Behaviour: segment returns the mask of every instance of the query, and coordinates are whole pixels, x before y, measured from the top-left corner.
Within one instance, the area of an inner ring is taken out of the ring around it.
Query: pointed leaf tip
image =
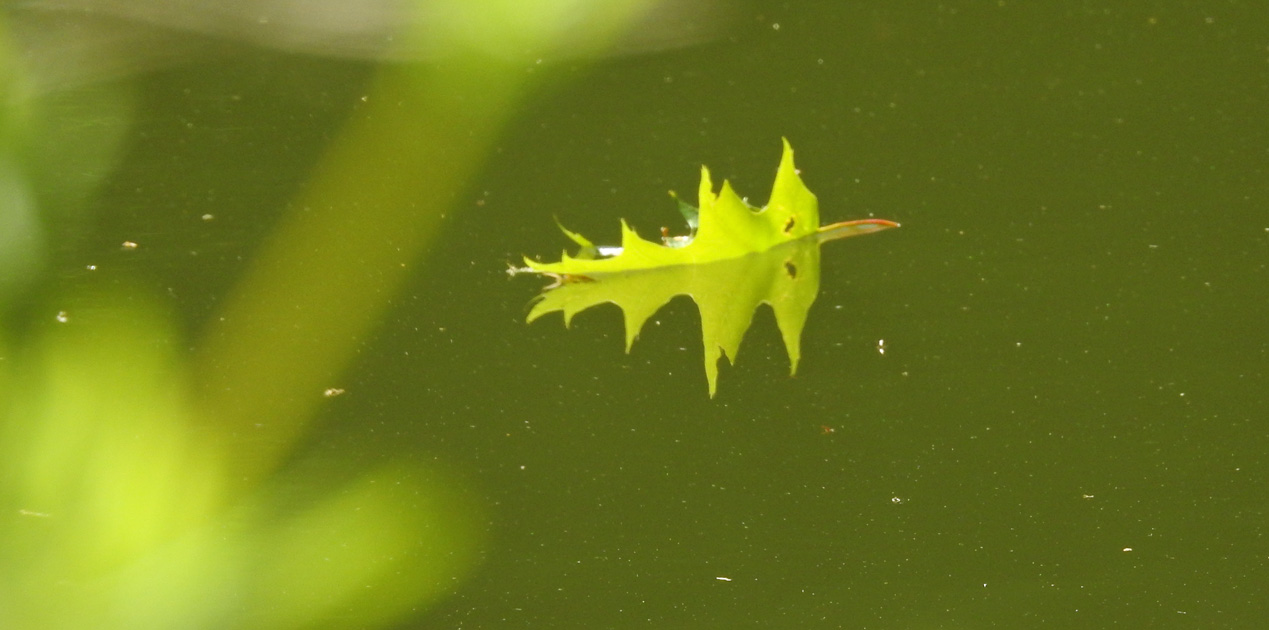
[[[782,137],[782,153],[781,166],[783,167],[785,162],[788,162],[789,167],[793,167],[794,150],[787,138]]]

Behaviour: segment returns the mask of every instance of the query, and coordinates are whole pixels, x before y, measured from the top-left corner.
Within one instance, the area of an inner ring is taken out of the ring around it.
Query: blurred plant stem
[[[255,446],[242,454],[240,477],[254,483],[272,467],[306,425],[326,388],[339,386],[341,371],[357,348],[366,339],[404,279],[414,273],[414,264],[437,236],[439,223],[471,180],[525,85],[526,69],[487,59],[468,58],[428,67],[390,66],[381,71],[369,94],[322,161],[309,186],[205,334],[195,372],[214,430],[227,438]]]

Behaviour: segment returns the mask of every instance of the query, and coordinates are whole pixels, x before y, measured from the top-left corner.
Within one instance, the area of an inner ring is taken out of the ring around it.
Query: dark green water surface
[[[165,348],[160,366],[190,392],[193,444],[213,443],[227,455],[225,497],[206,517],[213,531],[241,531],[245,559],[269,554],[244,512],[283,521],[364,478],[416,488],[378,504],[383,519],[424,509],[423,524],[382,526],[377,515],[296,542],[296,555],[365,544],[389,569],[333,577],[328,606],[306,616],[266,592],[324,588],[309,583],[233,586],[254,562],[216,578],[214,611],[153,613],[151,627],[615,628],[1253,628],[1269,624],[1269,333],[1269,20],[1256,2],[1007,3],[1003,2],[762,4],[718,6],[700,20],[688,46],[626,48],[513,62],[514,96],[445,90],[445,56],[400,65],[354,55],[337,58],[191,33],[183,55],[46,87],[39,98],[6,113],[4,171],[8,238],[0,235],[5,411],[10,432],[55,422],[20,394],[49,337],[136,321],[132,349]],[[872,217],[899,221],[903,228],[824,246],[821,290],[804,332],[801,367],[792,379],[771,311],[760,309],[734,366],[723,366],[716,399],[707,398],[695,304],[678,297],[652,319],[628,356],[618,308],[585,311],[566,330],[556,315],[526,326],[527,305],[543,283],[503,273],[524,254],[553,260],[566,244],[552,218],[600,242],[616,242],[621,217],[648,236],[679,221],[667,189],[694,195],[701,163],[759,205],[768,193],[784,135],[826,222]],[[272,320],[237,361],[267,366],[294,315],[311,318],[313,359],[285,360],[240,383],[283,381],[313,366],[315,385],[265,391],[230,431],[208,404],[238,406],[237,386],[214,384],[235,365],[213,348],[235,334],[234,297],[277,241],[291,239],[298,252],[277,265],[331,278],[329,307],[270,288]],[[360,120],[374,124],[381,77],[402,70],[424,77],[392,116],[437,116],[442,129],[385,133],[347,163],[329,161]],[[326,189],[343,196],[340,229],[319,228],[316,243],[352,243],[340,254],[284,230],[321,211]],[[58,519],[18,482],[0,497],[10,529]],[[50,576],[27,574],[31,550],[5,552],[4,585],[31,593]],[[372,210],[376,193],[400,184],[405,211],[386,220]],[[15,61],[38,34],[16,9],[8,28]],[[270,405],[312,396],[286,411],[308,419],[276,434]],[[377,303],[360,328],[322,310]],[[390,603],[383,618],[358,616],[368,591]],[[385,530],[406,543],[392,551],[372,543]],[[411,563],[442,567],[415,584]],[[409,223],[424,212],[444,213],[428,228]],[[18,627],[52,617],[13,612]],[[147,564],[105,554],[142,575]],[[31,464],[35,481],[58,474]],[[671,17],[641,27],[669,30]]]

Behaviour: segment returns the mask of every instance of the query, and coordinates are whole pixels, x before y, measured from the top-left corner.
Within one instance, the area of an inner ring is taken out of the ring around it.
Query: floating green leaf
[[[566,327],[576,313],[607,301],[618,305],[624,313],[627,353],[648,318],[676,295],[689,295],[697,304],[701,314],[707,380],[711,398],[716,392],[718,358],[725,356],[733,363],[757,305],[765,302],[772,307],[790,359],[791,373],[795,373],[800,356],[800,335],[819,287],[819,245],[826,241],[897,227],[898,223],[877,219],[856,220],[819,227],[818,200],[806,187],[794,167],[792,149],[786,140],[768,206],[760,209],[747,205],[725,181],[716,195],[707,168],[702,167],[698,210],[679,200],[680,209],[695,233],[686,237],[663,236],[661,244],[643,239],[623,221],[621,247],[597,247],[579,234],[563,230],[581,249],[574,257],[565,252],[558,263],[542,263],[525,258],[525,267],[510,270],[545,275],[557,280],[539,295],[526,320],[530,322],[550,312],[562,311]]]

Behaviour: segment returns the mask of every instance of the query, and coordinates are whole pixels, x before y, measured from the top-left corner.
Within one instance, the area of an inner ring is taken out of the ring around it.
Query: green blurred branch
[[[303,430],[326,388],[335,386],[356,347],[366,339],[402,283],[437,236],[438,225],[480,167],[490,145],[528,86],[535,59],[523,55],[565,50],[571,56],[599,52],[633,22],[658,6],[656,0],[631,0],[593,5],[566,0],[527,3],[488,0],[479,3],[431,2],[419,6],[452,27],[444,34],[451,53],[431,65],[384,67],[362,107],[324,157],[309,187],[204,336],[196,371],[211,426],[229,440],[249,439],[255,450],[242,454],[242,478],[251,483],[272,468]]]
[[[198,381],[215,429],[237,440],[248,435],[256,449],[243,475],[265,472],[301,431],[326,388],[336,385],[349,358],[370,333],[403,281],[416,271],[415,264],[437,236],[439,223],[472,178],[523,86],[523,72],[502,65],[468,62],[427,69],[392,67],[383,71],[359,110],[322,162],[310,186],[206,334],[197,365]]]

